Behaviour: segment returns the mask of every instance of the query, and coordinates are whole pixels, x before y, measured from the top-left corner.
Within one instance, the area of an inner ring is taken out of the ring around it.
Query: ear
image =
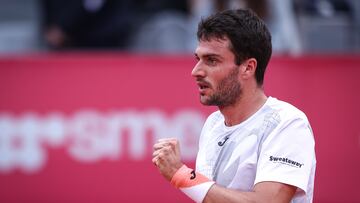
[[[242,78],[246,80],[246,79],[255,78],[255,74],[257,66],[257,60],[254,58],[250,58],[246,60],[240,65],[242,66],[241,71]]]

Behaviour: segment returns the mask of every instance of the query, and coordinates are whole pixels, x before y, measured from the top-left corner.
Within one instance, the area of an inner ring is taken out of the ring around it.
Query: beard
[[[241,83],[238,80],[239,67],[235,67],[225,78],[220,81],[216,89],[212,95],[210,95],[208,99],[201,100],[201,103],[205,105],[223,107],[230,106],[236,103],[236,102],[240,97],[242,93]]]

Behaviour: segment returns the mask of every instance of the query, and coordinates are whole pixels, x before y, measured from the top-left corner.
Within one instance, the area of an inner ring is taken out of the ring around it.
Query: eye
[[[211,66],[213,66],[217,64],[218,60],[217,59],[212,57],[208,57],[207,60],[207,64]]]

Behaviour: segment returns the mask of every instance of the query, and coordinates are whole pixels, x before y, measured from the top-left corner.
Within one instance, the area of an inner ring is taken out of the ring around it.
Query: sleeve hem
[[[254,186],[259,183],[264,182],[276,182],[285,184],[294,186],[301,190],[306,194],[307,192],[307,188],[305,183],[302,183],[303,181],[292,180],[288,178],[284,177],[278,177],[272,176],[272,178],[266,177],[262,177],[256,178],[254,182]]]

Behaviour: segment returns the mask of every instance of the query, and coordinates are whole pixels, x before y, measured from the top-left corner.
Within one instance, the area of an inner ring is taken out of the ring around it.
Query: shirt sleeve
[[[306,193],[308,184],[310,180],[315,157],[314,144],[315,146],[314,138],[309,123],[304,118],[298,118],[287,121],[274,130],[266,139],[263,143],[260,152],[254,185],[260,182],[267,181],[271,181],[283,183],[295,186]]]

